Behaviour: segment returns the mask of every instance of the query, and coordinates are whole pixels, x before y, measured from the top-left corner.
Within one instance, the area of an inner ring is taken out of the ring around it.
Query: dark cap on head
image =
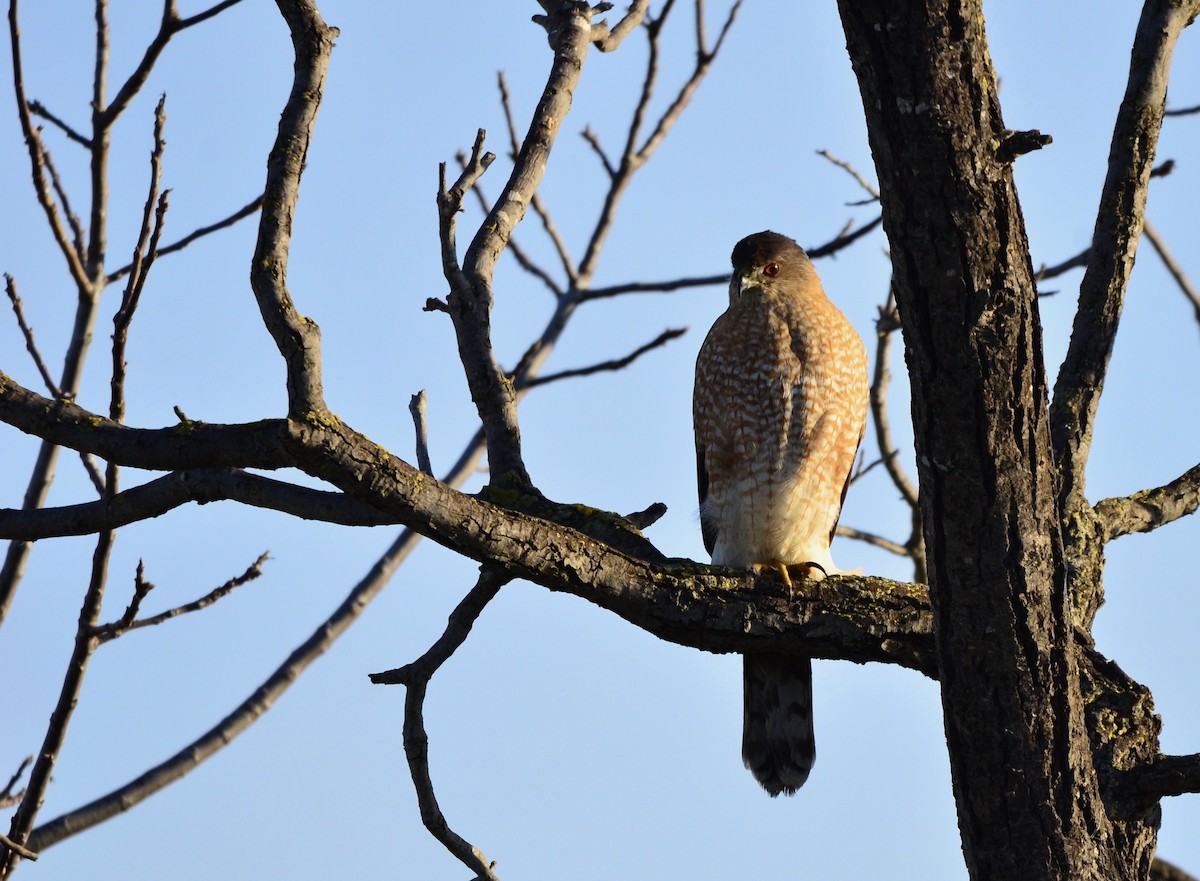
[[[805,264],[810,262],[806,253],[793,239],[772,231],[763,231],[744,238],[734,247],[731,258],[732,266],[736,269],[744,269],[755,266],[759,266],[771,261],[788,262],[796,261]]]

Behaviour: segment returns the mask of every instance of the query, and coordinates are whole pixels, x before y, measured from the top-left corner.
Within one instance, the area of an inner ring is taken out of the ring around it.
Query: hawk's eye
[[[763,269],[763,274],[769,277],[773,277],[777,275],[779,271],[779,263],[772,262],[765,265]]]

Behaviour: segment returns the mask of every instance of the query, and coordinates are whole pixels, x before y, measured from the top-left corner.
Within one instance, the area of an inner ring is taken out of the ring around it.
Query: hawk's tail
[[[815,761],[815,741],[812,716],[812,675],[810,659],[775,655],[745,655],[744,660],[744,723],[742,752],[745,765],[773,798],[781,793],[791,795],[804,784]]]

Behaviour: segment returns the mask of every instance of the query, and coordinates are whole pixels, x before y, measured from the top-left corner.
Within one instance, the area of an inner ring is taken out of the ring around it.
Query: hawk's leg
[[[756,574],[760,574],[764,571],[773,571],[778,573],[788,589],[788,597],[790,601],[793,597],[794,585],[789,570],[789,564],[780,563],[756,563],[752,567]],[[809,580],[822,580],[826,575],[826,571],[819,563],[811,562],[790,564],[798,568],[802,579]]]

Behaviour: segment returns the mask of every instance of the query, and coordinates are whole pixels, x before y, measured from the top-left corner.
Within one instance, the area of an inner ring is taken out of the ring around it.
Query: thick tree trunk
[[[848,46],[858,78],[879,179],[912,390],[912,406],[945,724],[964,852],[973,879],[1116,879],[1145,877],[1153,851],[1153,832],[1138,819],[1134,835],[1105,808],[1086,726],[1079,666],[1093,667],[1075,642],[1062,548],[1037,302],[1023,221],[1010,169],[1015,147],[1003,125],[979,0],[839,0]]]

